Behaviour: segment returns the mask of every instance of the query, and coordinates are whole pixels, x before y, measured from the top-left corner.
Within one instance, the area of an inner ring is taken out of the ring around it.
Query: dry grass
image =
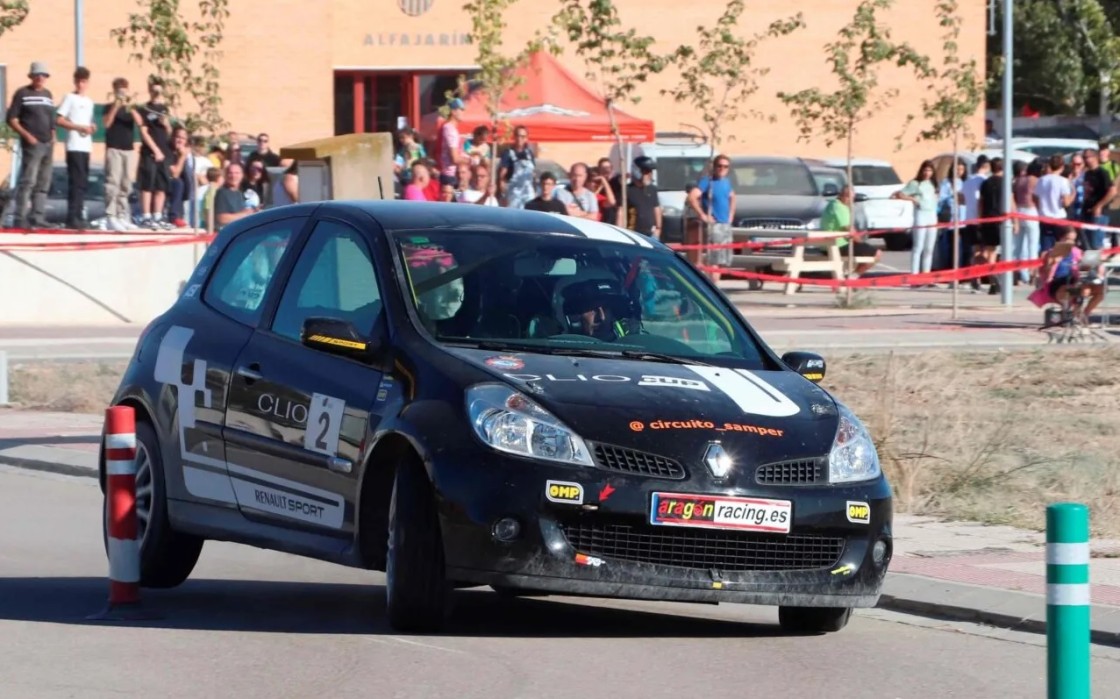
[[[1105,536],[1120,536],[1120,374],[1112,363],[1120,354],[1109,345],[1083,349],[1048,349],[1001,352],[987,350],[890,355],[854,355],[832,358],[824,384],[863,418],[877,441],[884,466],[896,492],[896,510],[1042,529],[1046,502],[1072,500],[1090,505],[1094,530]],[[99,413],[113,395],[125,362],[87,362],[19,364],[11,368],[11,398],[24,408]]]
[[[1119,355],[1115,349],[1096,347],[1091,349],[1015,351],[936,352],[908,355],[852,356],[833,360],[825,385],[864,419],[877,442],[883,463],[896,491],[896,510],[1043,529],[1046,503],[1065,499],[1089,505],[1095,531],[1104,535],[1120,535],[1120,429],[1120,378],[1111,362]]]

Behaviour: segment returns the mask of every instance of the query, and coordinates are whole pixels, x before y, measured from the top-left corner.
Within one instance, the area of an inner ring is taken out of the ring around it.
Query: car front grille
[[[592,447],[592,453],[596,464],[605,469],[629,474],[679,480],[686,476],[685,469],[676,461],[656,455],[630,449],[595,443]]]
[[[755,533],[596,522],[586,518],[559,523],[560,527],[571,546],[581,553],[606,558],[700,570],[716,569],[723,572],[816,570],[831,568],[838,561],[844,549],[844,539],[840,537],[760,534]]]
[[[755,478],[757,483],[764,485],[811,485],[827,482],[826,460],[820,458],[790,461],[763,465],[756,469]]]
[[[806,223],[798,219],[774,218],[745,218],[735,222],[735,228],[762,229],[797,230],[806,230]]]

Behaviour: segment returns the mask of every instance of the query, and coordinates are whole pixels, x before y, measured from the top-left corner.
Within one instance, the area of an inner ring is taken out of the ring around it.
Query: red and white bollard
[[[111,619],[149,618],[140,614],[140,547],[138,521],[136,514],[136,445],[135,410],[128,406],[114,406],[106,410],[105,442],[107,542],[110,584],[108,606],[104,613],[90,618]]]

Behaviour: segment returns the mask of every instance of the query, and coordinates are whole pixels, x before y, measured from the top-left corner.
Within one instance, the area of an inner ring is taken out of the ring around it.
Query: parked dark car
[[[52,168],[52,174],[45,216],[46,222],[62,226],[66,221],[68,205],[68,180],[67,169],[64,164],[55,164]],[[90,165],[89,184],[85,198],[84,210],[85,210],[84,220],[90,223],[105,216],[105,175],[102,165]],[[5,218],[15,213],[8,208],[15,194],[14,188],[10,187],[10,180],[6,177],[0,185],[0,208]],[[10,223],[5,219],[5,224]]]
[[[839,187],[830,183],[819,186],[808,164],[800,158],[756,156],[731,157],[731,177],[736,195],[736,209],[733,219],[734,226],[741,228],[819,229],[821,216],[827,204],[827,198],[839,194]]]

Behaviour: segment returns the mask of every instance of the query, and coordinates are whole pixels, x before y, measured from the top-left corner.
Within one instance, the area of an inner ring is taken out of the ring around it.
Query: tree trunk
[[[847,186],[851,188],[852,196],[849,219],[848,243],[847,247],[849,275],[855,270],[854,257],[855,208],[852,159],[853,149],[853,126],[850,122],[847,136],[846,181]],[[845,287],[846,307],[851,308],[853,297],[853,288],[850,284]]]
[[[1111,76],[1110,72],[1106,70],[1102,70],[1100,74],[1100,84],[1099,127],[1098,132],[1103,136],[1111,131]]]
[[[608,97],[605,102],[608,114],[611,132],[615,139],[619,154],[620,166],[620,194],[619,203],[621,219],[623,223],[622,227],[626,228],[629,220],[627,208],[627,195],[628,185],[627,180],[633,164],[626,162],[623,147],[623,140],[615,116],[613,100]]]
[[[959,130],[953,130],[953,159],[950,172],[952,197],[951,204],[953,226],[952,237],[952,257],[954,274],[959,268],[960,262],[959,255],[960,229],[958,195],[958,184],[956,175],[959,161]],[[959,280],[954,276],[952,284],[952,319],[956,320],[958,316],[958,304]]]

